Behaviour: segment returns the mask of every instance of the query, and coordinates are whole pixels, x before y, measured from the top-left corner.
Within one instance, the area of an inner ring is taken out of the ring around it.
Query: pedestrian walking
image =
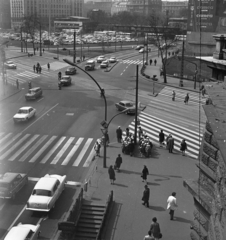
[[[202,97],[205,97],[206,91],[205,86],[202,90]]]
[[[154,238],[154,240],[157,240],[161,238],[162,236],[159,223],[158,224],[157,219],[155,216],[153,219],[152,217],[152,222],[150,228],[150,230]]]
[[[85,55],[83,55],[83,62],[85,59]]]
[[[129,132],[129,128],[127,126],[126,131],[126,137],[129,137],[130,133]]]
[[[142,204],[147,206],[148,208],[149,206],[149,200],[150,194],[150,190],[146,184],[144,187],[144,188],[142,200],[144,202]]]
[[[96,156],[99,156],[100,158],[100,150],[101,146],[99,142],[97,140],[94,146],[94,150],[96,151]]]
[[[169,139],[171,138],[171,134],[169,134],[166,138],[166,148],[168,151],[169,147]]]
[[[105,138],[106,142],[106,146],[107,146],[111,143],[110,142],[108,131],[105,135],[106,140]]]
[[[48,62],[47,65],[48,70],[50,70],[50,64]]]
[[[35,64],[33,67],[33,71],[35,72],[36,68]]]
[[[157,63],[157,62],[156,58],[154,61],[155,67]]]
[[[115,167],[114,167],[116,171],[117,169],[119,173],[120,171],[120,167],[122,163],[122,158],[120,154],[118,154],[118,158],[117,156],[115,163]]]
[[[43,47],[43,54],[45,50]]]
[[[120,126],[118,126],[118,128],[116,130],[116,134],[118,143],[121,143],[122,139],[122,130]]]
[[[172,97],[172,101],[175,101],[175,98],[176,94],[174,90],[173,89]]]
[[[143,240],[155,240],[153,236],[152,235],[151,231],[149,229],[148,233],[149,234],[145,236]]]
[[[180,151],[181,150],[182,151],[182,155],[185,156],[185,152],[187,149],[187,144],[185,139],[183,139],[181,143]]]
[[[189,94],[187,93],[186,97],[185,95],[184,103],[187,104],[188,104],[189,98]]]
[[[165,139],[165,133],[164,135],[163,130],[161,130],[159,134],[159,140],[160,146],[161,148],[164,143]]]
[[[38,74],[39,70],[39,67],[37,65],[36,67],[36,71]]]
[[[171,210],[169,212],[170,216],[170,220],[174,220],[174,213],[176,209],[178,206],[176,202],[176,192],[173,192],[171,196],[168,197],[167,202],[167,209]]]
[[[138,132],[139,140],[140,140],[143,134],[143,131],[140,125],[138,128]]]
[[[129,153],[131,157],[133,156],[135,145],[134,140],[131,140],[131,142],[129,146]]]
[[[40,65],[39,70],[40,75],[42,70],[41,66]]]
[[[145,164],[144,167],[142,171],[142,175],[141,176],[143,180],[141,181],[144,182],[145,181],[147,185],[147,175],[149,175],[149,171],[147,167],[146,166]]]
[[[16,80],[16,86],[18,90],[19,88],[19,82],[17,78]]]
[[[150,65],[152,65],[152,59],[149,60]]]
[[[171,136],[168,141],[169,143],[168,142],[169,148],[169,153],[173,153],[174,143],[174,139],[172,135]]]
[[[109,176],[109,177],[111,184],[114,184],[115,179],[116,180],[115,176],[115,172],[112,165],[111,164],[108,170]]]

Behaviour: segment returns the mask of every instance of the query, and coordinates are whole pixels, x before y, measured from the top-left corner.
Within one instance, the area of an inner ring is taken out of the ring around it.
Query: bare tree
[[[153,12],[149,17],[149,22],[153,36],[152,40],[154,44],[158,49],[158,54],[160,54],[162,63],[162,71],[164,79],[164,83],[167,83],[166,68],[167,58],[169,46],[170,48],[176,40],[175,36],[179,29],[175,28],[168,27],[168,20],[167,16],[162,14]]]

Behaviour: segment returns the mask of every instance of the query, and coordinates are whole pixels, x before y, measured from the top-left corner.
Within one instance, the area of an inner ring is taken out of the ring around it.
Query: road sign
[[[104,120],[100,123],[102,127],[107,128],[108,127],[108,123]]]

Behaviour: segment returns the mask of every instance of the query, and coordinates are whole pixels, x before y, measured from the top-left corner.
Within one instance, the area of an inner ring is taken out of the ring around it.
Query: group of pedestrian
[[[189,99],[189,93],[187,93],[184,99],[184,102],[187,106]],[[172,101],[175,101],[176,93],[173,89],[172,96]]]
[[[151,58],[149,61],[150,65],[152,65],[152,61],[153,62]],[[156,58],[154,61],[155,67],[157,63],[157,62]]]
[[[165,134],[164,134],[163,130],[160,130],[159,135],[159,139],[160,147],[163,147],[165,141],[166,141],[166,149],[169,150],[169,153],[173,153],[174,145],[174,139],[172,135],[173,134],[169,134],[166,138],[165,140]],[[185,156],[185,152],[187,149],[187,144],[185,139],[182,139],[182,140],[180,144],[180,151],[181,151],[183,156]]]
[[[41,74],[42,69],[39,63],[36,64],[38,65],[34,65],[33,68],[34,72],[40,73]]]

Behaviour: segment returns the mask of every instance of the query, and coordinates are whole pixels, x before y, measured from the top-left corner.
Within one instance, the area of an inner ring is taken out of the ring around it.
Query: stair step
[[[102,219],[93,219],[87,218],[89,219],[84,218],[80,218],[79,221],[79,223],[90,224],[101,224],[102,220],[101,222]]]
[[[104,211],[99,211],[87,210],[83,210],[83,208],[81,214],[94,215],[100,216],[99,215],[103,216]]]
[[[106,208],[101,206],[94,206],[86,205],[84,206],[83,204],[82,209],[83,210],[87,210],[100,211],[104,212]]]
[[[85,240],[92,239],[96,239],[96,236],[97,234],[90,233],[78,232],[75,234],[75,238],[77,238],[81,240],[82,239],[87,239]]]
[[[99,232],[99,229],[86,228],[87,227],[82,228],[84,227],[78,227],[76,231],[76,233],[81,233],[81,232],[85,233],[96,234]]]
[[[104,215],[100,216],[102,215],[94,215],[81,213],[80,218],[83,219],[99,220],[102,220],[103,216]]]
[[[99,229],[101,224],[101,221],[99,224],[93,223],[86,223],[79,221],[78,226],[77,224],[78,228],[83,227],[81,228],[86,228]]]

